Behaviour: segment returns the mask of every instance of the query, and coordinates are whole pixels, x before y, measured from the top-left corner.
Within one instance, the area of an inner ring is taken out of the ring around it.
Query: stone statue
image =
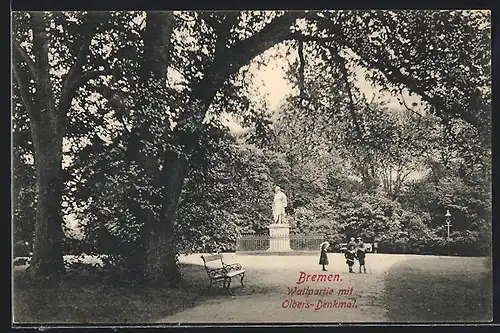
[[[285,224],[287,223],[285,219],[285,207],[287,207],[287,197],[284,192],[283,192],[279,186],[275,186],[275,193],[273,205],[273,220],[275,224]]]

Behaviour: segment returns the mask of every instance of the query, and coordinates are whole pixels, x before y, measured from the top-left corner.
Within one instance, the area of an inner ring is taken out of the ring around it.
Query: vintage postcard
[[[163,325],[397,323],[492,323],[491,62],[491,12],[479,10],[345,10],[297,11],[277,10],[269,11],[12,11],[12,267],[13,325]]]

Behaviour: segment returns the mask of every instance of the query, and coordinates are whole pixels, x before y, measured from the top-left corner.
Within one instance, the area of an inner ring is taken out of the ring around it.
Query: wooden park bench
[[[231,279],[236,276],[240,276],[240,282],[243,288],[244,287],[243,280],[245,272],[242,267],[239,263],[230,264],[226,264],[223,260],[223,254],[217,254],[213,255],[201,256],[207,273],[210,280],[210,284],[208,288],[209,290],[212,286],[212,284],[222,281],[223,282],[223,286],[230,295],[231,293],[229,287],[230,287]],[[220,260],[220,267],[210,267],[206,264],[212,262]]]

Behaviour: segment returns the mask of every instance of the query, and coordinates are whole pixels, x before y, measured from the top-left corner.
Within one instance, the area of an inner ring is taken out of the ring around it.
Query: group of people
[[[362,269],[365,274],[367,273],[365,263],[366,249],[361,237],[358,237],[356,241],[353,236],[348,243],[344,255],[349,269],[349,273],[355,273],[353,269],[356,259],[359,263],[359,273],[362,273]],[[322,270],[327,271],[326,267],[329,263],[327,253],[327,251],[330,246],[329,242],[326,241],[320,244],[321,253],[320,254],[319,264],[322,265]]]

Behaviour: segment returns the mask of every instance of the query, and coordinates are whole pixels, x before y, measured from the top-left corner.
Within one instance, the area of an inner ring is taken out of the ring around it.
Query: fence
[[[238,239],[238,251],[264,251],[268,249],[270,245],[269,236],[267,235],[242,235],[242,237]]]
[[[269,238],[270,239],[269,235],[242,235],[238,240],[238,251],[264,251],[268,249],[270,244]],[[293,250],[302,251],[311,251],[318,250],[320,245],[324,238],[320,235],[290,235],[290,246]]]
[[[322,235],[290,235],[290,246],[293,250],[312,251],[319,250],[319,245],[323,242],[324,238]]]

